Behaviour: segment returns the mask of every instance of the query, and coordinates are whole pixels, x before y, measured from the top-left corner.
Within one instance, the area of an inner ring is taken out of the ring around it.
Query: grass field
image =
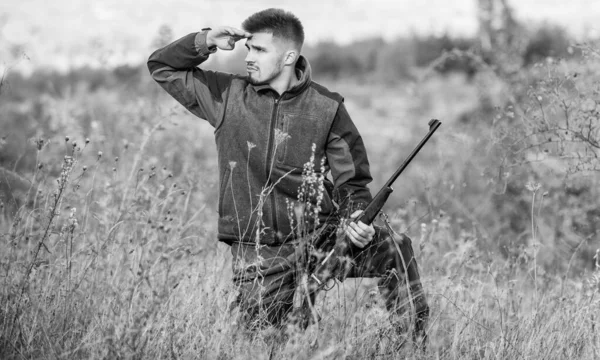
[[[491,102],[491,108],[504,103],[506,90],[484,75],[475,83],[460,75],[433,76],[392,86],[358,83],[349,80],[325,82],[343,95],[368,149],[376,190],[425,132],[430,118],[439,118],[444,125],[398,182],[387,210],[394,228],[411,236],[431,309],[428,348],[417,352],[409,345],[399,348],[403,339],[392,330],[372,279],[348,280],[319,297],[316,305],[323,319],[304,333],[290,332],[286,338],[273,329],[248,334],[237,326],[227,307],[237,292],[231,283],[231,264],[228,246],[216,242],[216,153],[211,126],[191,116],[147,79],[137,88],[90,89],[82,82],[58,93],[47,93],[35,98],[0,103],[4,114],[2,151],[17,161],[4,164],[0,172],[3,193],[0,226],[1,291],[0,296],[0,358],[72,358],[341,359],[599,359],[600,341],[597,327],[600,310],[600,259],[594,255],[599,247],[597,231],[572,222],[598,206],[598,172],[568,176],[565,168],[521,171],[510,167],[511,177],[498,180],[495,149],[485,144],[493,139],[493,112],[481,111],[483,101]],[[586,96],[597,97],[598,73],[586,64],[594,78],[586,80]],[[582,189],[587,200],[563,195],[573,188]]]

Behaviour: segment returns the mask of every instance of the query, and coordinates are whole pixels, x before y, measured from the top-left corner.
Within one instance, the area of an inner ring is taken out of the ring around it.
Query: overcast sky
[[[308,44],[330,39],[344,44],[358,38],[380,35],[387,39],[412,33],[441,33],[446,31],[452,34],[473,35],[477,28],[475,6],[477,0],[317,0],[245,0],[185,0],[161,1],[129,0],[1,0],[0,5],[0,66],[14,61],[8,50],[16,44],[22,45],[29,59],[16,66],[55,66],[66,68],[91,62],[98,66],[101,61],[134,63],[142,61],[148,56],[151,43],[161,25],[166,24],[173,28],[176,38],[205,27],[223,25],[238,26],[249,14],[268,7],[280,7],[294,12],[303,22]],[[600,0],[509,0],[519,20],[530,22],[548,21],[562,25],[577,36],[600,35],[600,25],[595,24],[600,18]]]

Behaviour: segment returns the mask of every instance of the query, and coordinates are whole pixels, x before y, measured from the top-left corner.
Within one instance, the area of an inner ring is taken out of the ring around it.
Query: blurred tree
[[[526,38],[524,29],[514,18],[512,9],[506,0],[477,0],[478,7],[479,37],[479,44],[483,56],[486,61],[497,66],[504,73],[513,73],[519,70],[522,65],[522,55],[526,45]]]
[[[378,59],[377,68],[377,80],[384,82],[392,82],[398,79],[409,78],[412,76],[412,71],[416,64],[415,59],[414,43],[412,41],[405,39],[397,39],[397,40],[381,49]]]
[[[166,24],[162,24],[159,28],[156,36],[152,42],[153,49],[161,48],[171,43],[174,39],[174,33],[171,27]]]
[[[524,60],[526,65],[532,64],[541,60],[545,59],[550,56],[555,57],[564,57],[569,56],[568,50],[571,40],[565,29],[557,25],[545,23],[533,31],[533,33],[524,53]]]

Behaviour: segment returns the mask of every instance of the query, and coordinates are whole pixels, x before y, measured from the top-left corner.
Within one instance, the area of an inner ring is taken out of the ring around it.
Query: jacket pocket
[[[318,124],[319,120],[316,116],[296,113],[284,113],[278,128],[283,132],[282,137],[285,138],[277,147],[277,162],[291,167],[302,168],[310,159],[313,152],[312,147],[313,143],[319,144]]]

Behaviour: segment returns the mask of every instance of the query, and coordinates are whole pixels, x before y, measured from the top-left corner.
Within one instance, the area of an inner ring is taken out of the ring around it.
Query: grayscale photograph
[[[0,359],[288,359],[292,360],[427,359],[600,359],[600,0],[507,0],[307,0],[177,0],[161,2],[142,0],[5,0],[0,5]]]

